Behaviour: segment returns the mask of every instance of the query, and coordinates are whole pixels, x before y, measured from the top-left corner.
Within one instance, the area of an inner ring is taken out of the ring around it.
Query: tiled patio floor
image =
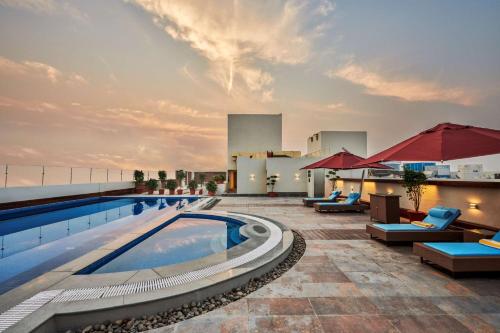
[[[363,231],[369,220],[368,214],[321,214],[303,206],[299,198],[224,198],[213,210],[224,210],[255,214],[271,218],[303,233],[307,243],[306,253],[291,270],[275,281],[245,298],[220,309],[166,328],[159,329],[154,332],[440,332],[500,332],[500,278],[464,278],[455,280],[427,265],[422,265],[418,257],[412,256],[410,246],[398,246],[388,247],[381,243],[366,238]]]

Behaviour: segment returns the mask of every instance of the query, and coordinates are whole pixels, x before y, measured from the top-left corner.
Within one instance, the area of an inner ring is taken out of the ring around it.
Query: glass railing
[[[5,188],[29,186],[45,186],[56,185],[79,184],[102,183],[120,182],[133,181],[134,170],[110,168],[76,167],[61,166],[0,164],[0,180],[1,178],[0,188]],[[153,178],[158,179],[158,170],[143,170],[145,179]],[[175,171],[167,171],[167,178],[175,178]]]

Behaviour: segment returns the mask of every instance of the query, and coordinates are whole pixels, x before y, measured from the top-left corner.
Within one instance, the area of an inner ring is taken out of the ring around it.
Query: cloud
[[[40,113],[58,111],[60,110],[60,107],[56,104],[45,101],[39,101],[21,100],[9,98],[4,96],[0,96],[0,110],[13,110],[11,109],[26,111],[36,112]]]
[[[189,107],[180,105],[168,100],[158,100],[151,103],[156,106],[159,111],[196,118],[224,119],[225,119],[225,115],[217,112],[202,112],[196,109]]]
[[[174,39],[185,42],[209,61],[209,76],[230,93],[238,83],[253,91],[266,90],[274,82],[271,74],[262,68],[262,63],[295,65],[307,62],[311,55],[314,28],[307,25],[307,19],[318,13],[328,15],[334,7],[325,0],[311,2],[305,1],[248,2],[212,0],[133,0],[139,6],[152,15],[155,23]]]
[[[41,62],[33,61],[16,62],[0,56],[0,74],[19,76],[40,77],[46,79],[54,84],[63,80],[67,83],[72,84],[86,84],[87,80],[82,76],[76,73],[64,74],[58,69],[50,65]]]
[[[462,88],[444,88],[436,83],[412,79],[390,79],[381,74],[368,70],[357,64],[352,63],[338,69],[329,71],[325,74],[331,78],[340,78],[365,87],[367,93],[371,95],[396,97],[406,101],[415,102],[415,101],[438,102],[445,102],[467,106],[473,105],[478,100],[474,93],[469,92]]]
[[[50,15],[67,15],[75,19],[82,21],[87,21],[88,17],[85,13],[83,13],[76,7],[72,4],[66,1],[54,0],[0,0],[0,6],[15,8],[25,10],[39,14]]]

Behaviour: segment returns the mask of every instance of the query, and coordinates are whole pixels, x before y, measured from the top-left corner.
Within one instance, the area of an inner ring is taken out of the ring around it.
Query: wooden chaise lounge
[[[366,205],[358,203],[360,197],[360,193],[350,193],[346,200],[342,202],[328,203],[314,203],[315,211],[323,213],[324,212],[347,212],[352,211],[363,212],[365,210],[370,208]]]
[[[500,272],[500,249],[491,247],[478,243],[415,243],[413,249],[414,254],[420,257],[422,263],[431,263],[442,267],[450,272],[454,275],[455,273],[474,272]],[[498,232],[493,239],[500,242],[500,232]]]
[[[454,229],[450,227],[451,223],[457,219],[461,214],[460,210],[441,206],[437,206],[430,210],[428,215],[423,221],[435,226],[431,228],[422,227],[412,224],[366,224],[366,231],[371,237],[384,241],[388,243],[393,242],[459,242],[463,241],[463,231],[460,229]]]
[[[343,191],[333,191],[330,196],[326,198],[303,198],[303,202],[304,206],[309,207],[313,207],[314,203],[327,203],[336,202],[336,201],[342,192]]]

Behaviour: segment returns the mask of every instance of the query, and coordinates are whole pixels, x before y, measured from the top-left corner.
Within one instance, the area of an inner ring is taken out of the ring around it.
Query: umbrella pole
[[[361,199],[362,192],[364,180],[365,173],[365,169],[363,169],[361,178],[360,189],[359,187],[360,199]]]

